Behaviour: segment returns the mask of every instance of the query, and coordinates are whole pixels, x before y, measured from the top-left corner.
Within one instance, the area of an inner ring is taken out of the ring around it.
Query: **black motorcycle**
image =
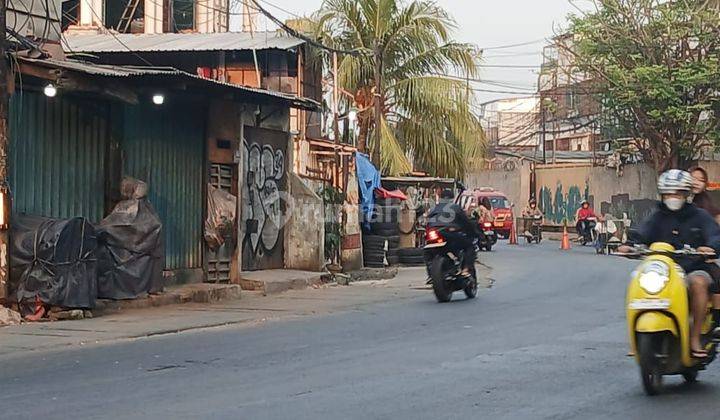
[[[441,228],[428,228],[426,232],[425,258],[434,293],[438,301],[442,303],[450,301],[454,292],[463,290],[468,300],[477,297],[478,285],[475,268],[473,263],[470,278],[461,275],[465,257],[464,252],[457,253],[451,250]]]

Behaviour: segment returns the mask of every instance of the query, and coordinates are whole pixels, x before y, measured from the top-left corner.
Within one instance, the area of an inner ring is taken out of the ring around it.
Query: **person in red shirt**
[[[597,217],[594,212],[587,200],[583,200],[581,206],[578,210],[576,214],[576,227],[578,234],[582,238],[590,238],[591,230],[596,226]]]

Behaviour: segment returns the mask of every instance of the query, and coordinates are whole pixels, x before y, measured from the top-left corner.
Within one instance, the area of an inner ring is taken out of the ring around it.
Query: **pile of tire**
[[[373,218],[374,221],[370,224],[370,234],[363,234],[363,251],[364,263],[366,267],[375,268],[381,268],[387,265],[396,265],[400,263],[399,251],[399,226],[400,202],[396,199],[378,199]]]
[[[398,252],[400,263],[407,266],[421,266],[425,265],[424,252],[423,248],[400,248]]]

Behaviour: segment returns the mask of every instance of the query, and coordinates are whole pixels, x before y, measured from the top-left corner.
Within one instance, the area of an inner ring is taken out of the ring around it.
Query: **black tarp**
[[[57,219],[25,215],[15,215],[13,219],[11,231],[11,291],[20,303],[33,303],[37,296],[44,304],[74,308],[94,308],[97,294],[97,286],[96,233],[94,227],[85,218]]]
[[[164,250],[162,242],[162,223],[157,213],[147,199],[147,187],[145,183],[131,178],[125,178],[121,189],[124,200],[118,203],[112,212],[97,226],[99,247],[98,256],[98,297],[109,299],[132,299],[162,290],[162,273],[164,265]]]

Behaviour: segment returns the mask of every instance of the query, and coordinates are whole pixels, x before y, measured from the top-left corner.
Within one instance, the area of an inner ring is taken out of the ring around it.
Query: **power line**
[[[255,0],[250,0],[262,14],[274,23],[294,37],[304,40],[307,43],[316,47],[330,52],[357,56],[361,54],[361,51],[357,49],[351,50],[347,50],[330,47],[318,42],[311,38],[299,33],[299,32],[289,27],[283,22],[265,9]],[[249,0],[240,0],[244,2]]]
[[[120,44],[136,57],[149,66],[154,66],[148,60],[138,54],[133,50],[118,37],[113,31],[107,30],[101,17],[93,7],[91,2],[85,3],[89,8],[94,16],[99,21],[101,26],[106,29],[109,34]]]
[[[480,49],[484,51],[491,50],[498,50],[516,48],[516,47],[525,46],[536,44],[543,42],[547,42],[546,38],[542,38],[537,40],[514,44],[505,45],[488,47]]]

